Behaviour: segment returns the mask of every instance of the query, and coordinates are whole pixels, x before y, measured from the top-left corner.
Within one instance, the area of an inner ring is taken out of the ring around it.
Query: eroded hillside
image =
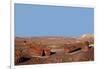
[[[54,63],[70,62],[87,61],[93,61],[94,59],[94,36],[92,35],[83,35],[79,37],[60,37],[52,36],[46,37],[48,36],[42,37],[15,37],[15,65],[21,65],[36,64]]]

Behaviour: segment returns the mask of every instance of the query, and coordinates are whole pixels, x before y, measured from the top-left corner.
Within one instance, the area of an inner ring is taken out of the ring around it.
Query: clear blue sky
[[[72,7],[54,6],[40,5],[24,4],[15,4],[15,35],[18,36],[57,36],[55,35],[60,36],[74,36],[90,33],[92,33],[93,35],[94,31],[94,9],[92,8],[86,8]]]

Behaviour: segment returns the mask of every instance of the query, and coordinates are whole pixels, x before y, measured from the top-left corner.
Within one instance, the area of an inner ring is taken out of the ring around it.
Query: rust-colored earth
[[[71,62],[89,61],[93,61],[94,59],[94,36],[92,35],[83,35],[79,37],[64,37],[54,36],[50,37],[52,36],[46,37],[48,36],[42,37],[15,37],[15,65],[22,65],[37,64],[41,64],[56,63]]]

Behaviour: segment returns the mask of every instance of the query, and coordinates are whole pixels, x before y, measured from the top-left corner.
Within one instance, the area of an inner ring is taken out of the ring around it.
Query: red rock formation
[[[42,49],[37,47],[30,47],[32,48],[28,48],[25,52],[27,55],[28,56],[33,57],[37,56],[41,56],[42,54]]]
[[[44,48],[43,51],[44,49],[45,56],[50,56],[50,52],[52,52],[50,50],[52,49],[48,48]]]
[[[89,46],[90,42],[75,38],[62,38],[58,37],[60,38],[56,37],[58,38],[31,38],[33,39],[29,38],[31,39],[27,38],[16,38],[15,41],[15,65],[22,64],[20,65],[25,64],[36,64],[51,63],[56,63],[67,62],[78,61],[93,60],[94,58],[93,47],[92,50]]]

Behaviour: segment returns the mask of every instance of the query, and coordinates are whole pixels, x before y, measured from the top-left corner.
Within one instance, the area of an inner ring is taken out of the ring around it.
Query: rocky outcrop
[[[94,38],[91,36],[84,35],[78,38],[61,37],[45,37],[29,38],[23,38],[19,37],[15,38],[15,65],[19,65],[34,64],[38,64],[53,63],[69,62],[84,61],[89,61],[94,60],[94,49],[93,45],[91,48],[89,45],[94,43]]]
[[[90,34],[85,34],[81,36],[77,39],[84,41],[88,41],[90,45],[91,44],[94,44],[94,35]]]

